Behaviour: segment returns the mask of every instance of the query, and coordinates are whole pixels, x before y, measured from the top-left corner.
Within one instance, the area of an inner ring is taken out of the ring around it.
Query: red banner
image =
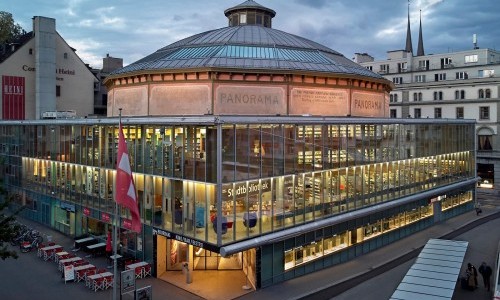
[[[25,120],[25,77],[9,76],[2,76],[2,119],[7,120]]]
[[[118,150],[117,155],[118,159],[117,163],[116,180],[116,202],[120,205],[127,207],[130,211],[132,221],[130,229],[140,234],[142,228],[137,199],[137,195],[131,169],[128,151],[122,128],[121,120],[120,119],[119,129]]]

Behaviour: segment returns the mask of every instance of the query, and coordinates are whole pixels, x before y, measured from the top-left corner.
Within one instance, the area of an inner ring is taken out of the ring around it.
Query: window
[[[64,59],[67,59],[68,58],[68,54],[66,53],[64,53],[63,57],[64,55]]]
[[[482,120],[489,120],[489,107],[479,107],[479,119]]]
[[[434,100],[443,100],[443,92],[441,91],[435,91],[434,94]]]
[[[419,93],[414,93],[413,95],[413,99],[416,103],[416,101],[421,101],[423,100],[423,96],[422,92],[417,92]]]
[[[390,94],[390,102],[398,102],[398,95],[396,94]]]
[[[371,71],[373,71],[373,66],[366,66],[367,69]]]
[[[479,89],[478,94],[478,98],[480,99],[484,98],[484,90],[483,89]]]
[[[465,90],[456,90],[455,93],[455,99],[465,99]]]
[[[438,73],[440,74],[435,74],[435,81],[442,81],[446,80],[446,73]]]
[[[434,108],[434,118],[438,119],[442,118],[442,109],[440,108]]]
[[[491,90],[490,89],[486,89],[485,92],[485,98],[491,98]]]
[[[456,79],[468,79],[468,75],[467,72],[456,72]]]
[[[414,118],[421,118],[421,109],[419,108],[415,108],[414,111]]]
[[[494,70],[490,69],[488,70],[479,70],[478,73],[478,77],[494,77]]]
[[[29,48],[29,55],[32,55],[33,53],[33,49],[31,48]]]
[[[492,150],[492,136],[490,135],[478,135],[478,150]]]
[[[403,77],[395,77],[392,79],[393,83],[398,84],[402,84],[403,82]]]
[[[56,85],[56,97],[60,97],[61,95],[61,89],[60,85]]]
[[[425,82],[425,75],[416,75],[415,77],[415,81],[418,82]]]
[[[407,70],[407,63],[405,62],[401,63],[398,63],[398,72],[406,72]]]
[[[239,19],[240,24],[246,24],[247,22],[247,15],[245,13],[241,13],[243,14],[240,14],[240,21]]]
[[[383,73],[388,73],[389,71],[389,64],[381,64],[380,67],[380,72]]]
[[[390,112],[390,118],[397,118],[397,111],[395,109],[391,109]]]
[[[465,63],[473,63],[478,62],[478,55],[476,54],[472,55],[466,55],[465,58]]]
[[[449,58],[441,58],[441,68],[449,68],[453,67],[452,63],[452,59],[448,57]]]
[[[459,119],[463,119],[464,117],[464,108],[462,107],[457,107],[456,110],[456,118]]]
[[[421,60],[419,61],[418,62],[418,70],[429,70],[429,60]]]

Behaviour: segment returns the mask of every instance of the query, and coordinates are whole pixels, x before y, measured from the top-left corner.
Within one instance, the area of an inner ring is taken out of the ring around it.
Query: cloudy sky
[[[103,58],[108,53],[114,57],[121,57],[127,65],[171,43],[194,34],[227,26],[227,20],[223,13],[224,10],[244,2],[244,0],[137,0],[4,0],[0,6],[0,10],[12,13],[15,21],[27,31],[32,31],[32,16],[44,16],[56,19],[56,28],[59,33],[84,61],[94,67],[101,67]],[[352,58],[356,52],[369,53],[377,59],[386,59],[386,51],[405,49],[408,0],[256,0],[260,4],[278,12],[273,21],[273,28],[301,36],[320,43]],[[472,49],[472,34],[477,34],[479,47],[500,50],[500,37],[499,0],[411,0],[410,12],[413,46],[416,53],[418,37],[419,11],[422,11],[424,44],[426,55]]]

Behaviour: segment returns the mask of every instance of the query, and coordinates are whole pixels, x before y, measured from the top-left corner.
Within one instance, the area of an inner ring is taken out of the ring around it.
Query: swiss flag
[[[140,217],[137,200],[137,195],[131,170],[129,156],[124,136],[121,121],[119,127],[118,153],[118,157],[116,173],[116,202],[120,205],[127,207],[130,211],[132,219],[132,223],[131,230],[140,233],[142,227]]]

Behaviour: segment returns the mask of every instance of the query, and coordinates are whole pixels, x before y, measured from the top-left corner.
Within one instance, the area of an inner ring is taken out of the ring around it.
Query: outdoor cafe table
[[[108,268],[112,268],[114,264],[114,260],[116,259],[117,263],[117,265],[119,265],[119,261],[121,257],[122,259],[122,255],[118,254],[114,255],[109,256],[111,266],[110,264],[108,267]]]
[[[40,257],[44,257],[42,258],[46,261],[52,258],[52,255],[56,252],[60,252],[63,248],[62,246],[58,245],[54,245],[52,246],[48,246],[40,249]]]
[[[61,257],[69,254],[69,253],[65,251],[63,251],[55,253],[54,257],[54,261],[57,263],[58,263]]]
[[[149,265],[149,263],[142,261],[143,262],[139,262],[132,264],[130,264],[125,267],[128,269],[134,269],[141,268],[141,274],[140,278],[143,278],[144,276],[143,268],[148,265]]]
[[[113,277],[113,273],[109,272],[103,272],[105,273],[100,273],[88,276],[87,275],[86,281],[85,283],[87,287],[92,288],[93,286],[93,282],[98,279],[101,278],[106,278]]]
[[[88,265],[85,265],[74,267],[74,277],[76,282],[78,282],[85,279],[84,271],[85,271],[89,269],[95,268],[95,266],[91,264],[86,264]],[[81,271],[83,272],[80,272]]]
[[[91,245],[87,245],[86,247],[87,249],[91,254],[87,257],[94,256],[99,253],[103,252],[103,251],[105,248],[106,244],[102,242],[100,243],[95,244]]]
[[[95,240],[93,237],[86,237],[88,238],[84,238],[76,240],[75,240],[74,244],[74,248],[77,249],[78,249],[85,246],[92,244],[96,241]]]
[[[74,262],[82,260],[82,258],[78,257],[74,257],[65,259],[59,261],[59,270],[62,272],[64,269],[64,265],[67,263]]]

